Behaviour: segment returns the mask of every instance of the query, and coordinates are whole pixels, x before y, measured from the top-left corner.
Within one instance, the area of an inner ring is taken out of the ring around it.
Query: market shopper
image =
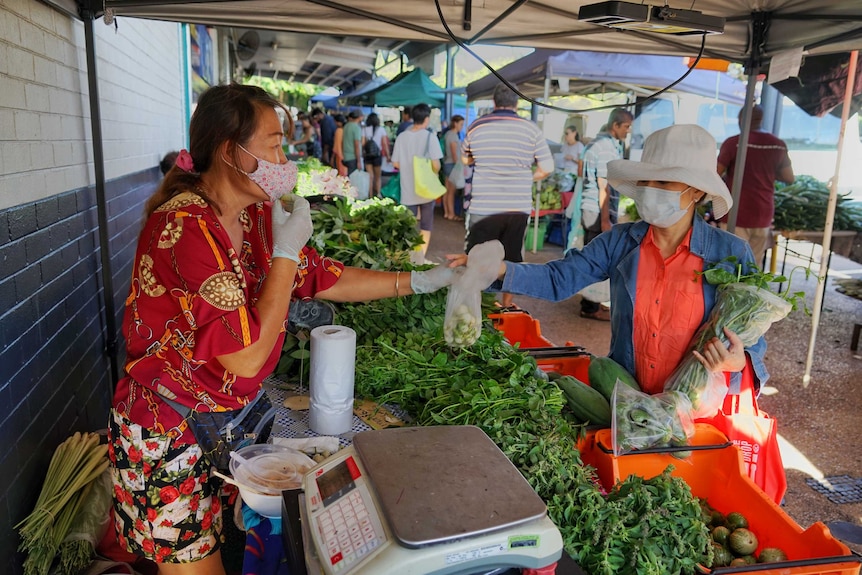
[[[534,122],[517,115],[518,96],[507,84],[499,83],[493,94],[495,110],[471,123],[462,144],[462,157],[464,164],[473,166],[471,197],[466,220],[466,252],[479,243],[497,239],[504,245],[507,260],[518,262],[523,260],[523,248],[527,226],[532,208],[532,190],[534,182],[544,180],[554,169],[553,157],[542,131]],[[500,300],[504,308],[512,305],[512,294],[504,290]]]
[[[160,574],[224,574],[219,551],[222,517],[220,484],[210,473],[210,463],[185,421],[163,398],[200,412],[241,409],[260,393],[263,379],[272,372],[280,356],[289,306],[296,298],[360,301],[433,291],[451,283],[456,271],[443,266],[419,273],[381,272],[347,267],[304,246],[312,232],[309,203],[293,195],[292,213],[285,213],[279,198],[293,189],[297,173],[295,164],[286,160],[282,147],[283,129],[276,110],[282,105],[258,87],[233,84],[210,88],[200,98],[190,124],[190,151],[181,151],[176,162],[146,206],[146,220],[138,242],[123,328],[127,344],[125,374],[115,389],[109,424],[115,526],[120,544],[129,551],[158,563]]]
[[[356,170],[364,171],[364,165],[362,153],[362,148],[363,140],[361,128],[361,123],[363,116],[362,111],[354,110],[348,113],[347,121],[344,125],[343,131],[342,148],[342,161],[346,167],[348,176]]]
[[[314,143],[316,134],[309,115],[304,112],[299,112],[297,115],[293,139],[290,140],[290,145],[294,146],[296,153],[310,157],[314,156]]]
[[[371,179],[370,197],[380,196],[383,159],[389,162],[391,157],[389,139],[385,130],[380,124],[379,114],[370,113],[366,121],[366,126],[362,129],[363,147],[363,154],[366,170],[369,174]],[[373,142],[374,146],[369,150],[368,142]]]
[[[416,194],[414,178],[413,157],[425,157],[432,160],[432,169],[438,173],[441,167],[440,161],[443,154],[436,137],[428,128],[430,122],[431,108],[427,104],[421,103],[412,107],[411,111],[413,123],[397,137],[391,159],[394,167],[399,170],[400,176],[401,204],[407,206],[417,218],[419,227],[424,243],[419,250],[420,261],[424,261],[424,256],[430,241],[433,225],[435,200],[429,200]]]
[[[344,115],[337,114],[333,117],[336,124],[336,129],[333,136],[332,166],[336,169],[339,175],[344,176],[348,176],[347,167],[344,162],[343,149],[343,143],[344,127],[347,121]]]
[[[318,125],[320,135],[321,153],[321,159],[323,163],[335,167],[332,154],[334,143],[334,135],[337,126],[333,117],[320,108],[315,108],[311,113],[312,121]]]
[[[676,125],[653,133],[646,140],[641,162],[618,160],[608,163],[608,181],[625,195],[633,198],[644,221],[620,224],[601,234],[581,250],[570,250],[564,258],[543,264],[503,263],[493,289],[555,301],[565,300],[592,283],[610,279],[611,299],[611,346],[609,355],[634,376],[646,393],[660,393],[669,375],[688,352],[690,341],[715,304],[716,289],[698,273],[715,264],[730,268],[727,256],[735,256],[744,267],[755,262],[747,243],[733,235],[708,225],[696,212],[697,204],[709,200],[718,214],[724,215],[732,204],[730,193],[714,169],[716,143],[710,134],[696,125]],[[761,338],[754,346],[744,349],[735,333],[726,332],[731,346],[727,347],[715,337],[697,355],[708,370],[735,373],[748,366],[761,386],[769,377],[763,361],[766,342]],[[449,256],[453,266],[462,264],[465,257]]]
[[[607,167],[609,162],[623,158],[623,142],[629,133],[633,120],[633,114],[622,108],[615,108],[611,112],[607,123],[593,140],[584,149],[581,167],[583,179],[583,188],[581,202],[581,223],[584,230],[584,245],[603,232],[607,231],[616,223],[619,198],[618,191],[608,184]],[[610,311],[598,301],[593,301],[586,295],[581,298],[580,317],[609,322]]]
[[[583,175],[583,154],[585,149],[585,145],[582,141],[575,125],[568,125],[565,130],[560,152],[562,156],[563,164],[562,168],[567,172],[579,177]]]
[[[463,165],[461,160],[460,149],[461,144],[460,137],[460,132],[463,127],[465,120],[463,116],[457,115],[453,115],[448,129],[443,136],[444,146],[443,173],[445,179],[446,193],[443,198],[444,218],[453,221],[464,221],[456,212],[455,207],[455,197],[457,192],[456,185],[450,178],[453,169],[458,169],[463,170]]]
[[[751,127],[739,201],[738,214],[734,233],[749,242],[758,265],[763,264],[766,250],[772,245],[772,222],[774,215],[774,184],[776,180],[786,184],[792,184],[795,178],[785,142],[772,134],[762,131],[763,109],[759,106],[754,106],[751,112]],[[717,163],[717,171],[729,186],[733,181],[740,136],[736,135],[724,141],[721,146]],[[737,116],[741,130],[743,111]],[[721,224],[723,230],[727,228],[725,218]]]

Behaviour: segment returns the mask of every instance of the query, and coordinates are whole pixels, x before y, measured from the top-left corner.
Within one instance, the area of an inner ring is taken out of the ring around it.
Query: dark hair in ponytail
[[[193,189],[220,213],[219,207],[198,187],[200,175],[208,171],[217,159],[218,149],[228,141],[233,164],[240,165],[236,145],[246,144],[252,137],[257,127],[260,112],[265,109],[284,108],[280,102],[259,87],[233,83],[209,88],[200,96],[189,126],[190,138],[189,152],[194,164],[194,171],[188,172],[175,165],[168,172],[156,192],[147,200],[144,215],[149,216],[160,206],[178,194]],[[288,112],[287,119],[291,134],[293,130],[293,122]]]

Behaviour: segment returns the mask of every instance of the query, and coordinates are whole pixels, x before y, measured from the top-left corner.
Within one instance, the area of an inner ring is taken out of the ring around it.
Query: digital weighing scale
[[[337,453],[305,474],[302,489],[284,493],[283,531],[288,556],[295,565],[303,555],[305,565],[291,567],[294,575],[305,566],[307,573],[336,574],[462,575],[484,573],[503,568],[540,568],[555,563],[562,555],[562,537],[548,517],[545,504],[524,478],[486,434],[474,426],[437,426],[383,429],[356,434],[352,446]]]

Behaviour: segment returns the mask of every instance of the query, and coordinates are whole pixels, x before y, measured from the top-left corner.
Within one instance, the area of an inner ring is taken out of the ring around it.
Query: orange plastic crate
[[[594,466],[604,487],[610,489],[616,482],[633,474],[647,478],[660,474],[670,465],[674,465],[673,475],[685,480],[695,496],[707,499],[713,507],[725,514],[739,510],[748,518],[751,530],[757,535],[759,541],[758,554],[763,547],[778,547],[785,551],[789,561],[742,567],[723,567],[714,569],[712,573],[743,573],[777,575],[851,575],[860,573],[860,558],[850,554],[849,548],[831,535],[827,527],[819,521],[804,531],[745,474],[741,452],[727,440],[726,436],[711,425],[698,423],[690,444],[695,447],[690,458],[681,461],[666,453],[635,453],[614,457],[612,450],[611,429],[601,429],[578,444],[583,463]]]
[[[529,313],[522,311],[514,311],[489,314],[489,318],[497,329],[502,331],[507,340],[513,345],[518,344],[521,349],[544,347],[553,347],[552,343],[541,335],[539,320],[534,319]]]
[[[545,372],[554,371],[564,375],[570,375],[584,383],[589,384],[589,377],[588,372],[590,360],[589,354],[586,353],[578,355],[571,355],[544,357],[535,357],[537,364]]]

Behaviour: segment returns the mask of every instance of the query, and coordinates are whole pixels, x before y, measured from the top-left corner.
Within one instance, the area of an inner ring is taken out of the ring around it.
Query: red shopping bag
[[[704,421],[711,424],[721,431],[742,451],[746,473],[775,503],[780,504],[786,491],[787,483],[777,437],[777,421],[758,408],[754,390],[754,381],[750,363],[742,372],[742,380],[739,394],[728,394],[721,409],[717,415]]]

